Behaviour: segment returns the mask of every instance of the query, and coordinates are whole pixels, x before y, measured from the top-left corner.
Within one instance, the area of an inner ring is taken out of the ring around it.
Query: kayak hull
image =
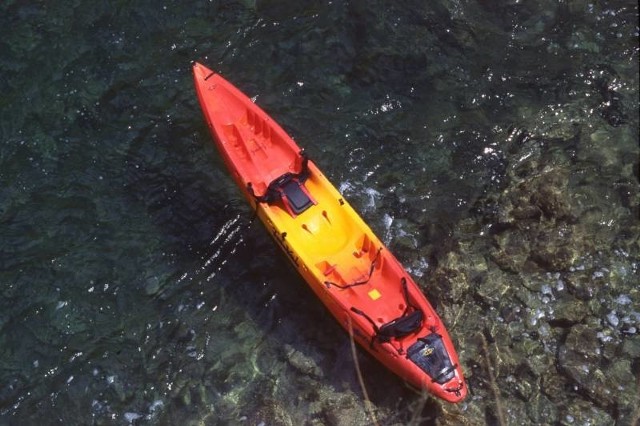
[[[390,370],[417,388],[424,389],[448,402],[458,402],[465,398],[467,389],[457,355],[450,337],[436,312],[407,272],[318,168],[276,122],[229,82],[203,65],[195,63],[193,67],[195,86],[205,119],[223,159],[233,178],[267,230],[316,295],[356,342]]]

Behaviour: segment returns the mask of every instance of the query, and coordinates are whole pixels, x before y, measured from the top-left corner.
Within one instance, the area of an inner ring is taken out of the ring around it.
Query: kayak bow
[[[332,184],[281,127],[245,95],[222,77],[199,63],[194,63],[193,68],[196,91],[206,121],[218,148],[233,178],[271,235],[314,292],[338,321],[362,347],[389,369],[414,386],[428,391],[449,402],[458,402],[465,398],[467,389],[452,341],[440,319],[415,282]]]

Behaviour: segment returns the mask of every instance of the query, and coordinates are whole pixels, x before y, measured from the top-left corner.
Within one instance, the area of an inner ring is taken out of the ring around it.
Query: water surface
[[[276,118],[308,152],[418,280],[451,331],[469,381],[470,396],[455,407],[415,393],[362,352],[358,358],[379,424],[612,424],[629,424],[638,419],[640,360],[638,272],[638,9],[635,1],[516,2],[450,1],[388,3],[380,1],[282,2],[249,1],[173,2],[28,2],[8,0],[0,8],[0,424],[372,424],[354,369],[349,340],[275,248],[242,200],[211,143],[191,83],[190,62],[197,59],[226,76]]]

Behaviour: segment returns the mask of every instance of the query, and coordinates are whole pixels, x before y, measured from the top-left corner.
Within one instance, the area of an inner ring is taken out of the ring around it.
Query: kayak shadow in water
[[[319,416],[323,418],[348,409],[364,412],[361,388],[358,383],[348,335],[339,326],[281,254],[238,191],[206,137],[167,126],[149,132],[134,143],[128,153],[127,170],[127,189],[132,202],[143,208],[158,231],[155,237],[162,239],[157,267],[164,271],[164,275],[141,281],[139,290],[154,300],[164,326],[156,328],[157,348],[163,346],[164,362],[152,363],[153,375],[185,379],[191,388],[176,392],[166,409],[176,415],[181,402],[195,398],[233,417],[234,412],[224,395],[237,392],[247,412],[273,412],[275,402],[290,412],[299,401],[294,395],[307,395],[306,404],[324,406]],[[391,413],[397,409],[398,401],[416,401],[411,390],[370,356],[358,349],[358,359],[371,400]],[[347,401],[344,410],[326,405],[325,401],[337,398]],[[178,140],[161,149],[152,146],[154,141]],[[206,374],[192,362],[200,357]],[[165,132],[161,139],[153,136]]]

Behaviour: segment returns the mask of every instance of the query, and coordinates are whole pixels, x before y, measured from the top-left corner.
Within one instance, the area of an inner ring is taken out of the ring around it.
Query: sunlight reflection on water
[[[628,421],[638,387],[626,379],[636,358],[640,319],[637,290],[638,248],[630,236],[637,235],[637,140],[638,46],[637,5],[626,2],[453,3],[440,1],[407,5],[329,2],[325,4],[212,1],[199,4],[93,4],[89,7],[7,1],[0,6],[1,41],[0,171],[0,423],[117,424],[227,422],[300,424],[306,421],[338,423],[345,418],[368,423],[350,358],[344,356],[347,339],[288,267],[259,226],[249,226],[251,217],[211,144],[196,103],[189,71],[190,61],[203,58],[248,93],[294,136],[415,276],[451,326],[475,392],[459,409],[431,403],[412,418],[417,399],[367,357],[361,357],[370,393],[382,419],[403,424],[423,415],[431,422],[498,416],[477,340],[478,333],[496,340],[487,347],[499,362],[497,380],[512,420],[518,422],[566,421],[589,423]],[[561,388],[560,403],[547,394]]]

